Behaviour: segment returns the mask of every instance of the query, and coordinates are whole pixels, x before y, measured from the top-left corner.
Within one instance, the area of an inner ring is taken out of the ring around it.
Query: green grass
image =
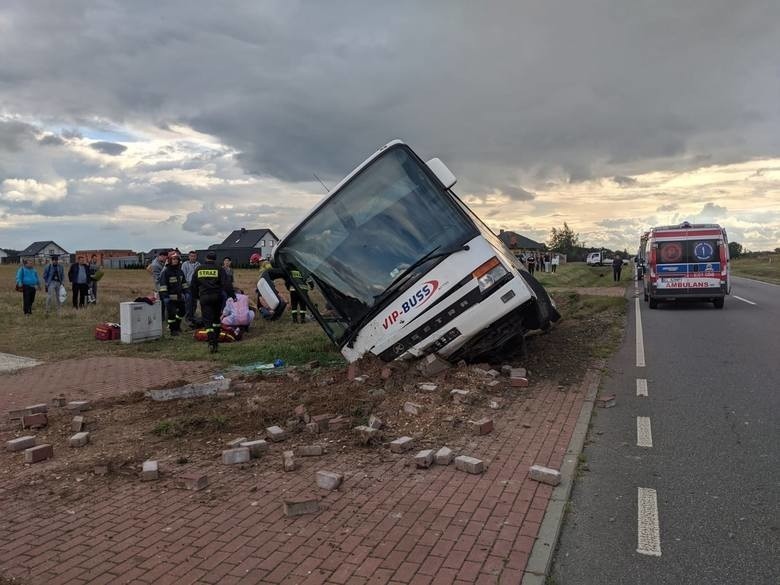
[[[621,281],[614,282],[612,276],[612,268],[608,266],[600,267],[593,267],[581,262],[574,262],[560,265],[555,273],[535,272],[534,275],[545,287],[552,288],[607,287],[624,287],[632,280],[633,266],[629,265],[624,266],[621,277]]]
[[[731,273],[737,276],[742,276],[776,284],[780,284],[780,254],[772,254],[768,253],[755,257],[748,257],[738,258],[731,261]]]
[[[344,363],[343,358],[318,325],[313,322],[304,325],[291,323],[288,311],[279,321],[269,322],[262,319],[256,320],[242,341],[230,344],[222,344],[218,354],[209,354],[206,342],[194,342],[191,332],[185,331],[182,336],[173,338],[165,332],[162,339],[136,344],[123,344],[117,341],[103,342],[94,339],[94,326],[102,322],[119,322],[119,303],[151,294],[151,276],[144,270],[105,270],[106,274],[99,284],[97,304],[78,311],[71,308],[70,295],[60,315],[46,315],[44,311],[45,292],[41,291],[37,294],[32,317],[22,315],[22,296],[13,289],[16,266],[0,266],[0,326],[4,334],[0,337],[0,351],[50,361],[79,357],[111,355],[164,358],[180,360],[211,360],[223,365],[242,365],[258,362],[271,362],[279,358],[290,364],[301,364],[318,359],[323,365]],[[236,270],[236,286],[248,292],[253,291],[257,273],[252,270]]]

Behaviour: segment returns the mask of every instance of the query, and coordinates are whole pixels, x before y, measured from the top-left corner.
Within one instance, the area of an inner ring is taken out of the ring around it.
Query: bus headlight
[[[497,257],[493,257],[476,269],[472,274],[477,279],[481,293],[490,288],[503,277],[508,273],[506,269]]]

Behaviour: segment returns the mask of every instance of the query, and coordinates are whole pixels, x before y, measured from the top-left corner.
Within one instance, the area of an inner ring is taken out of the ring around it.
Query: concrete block
[[[78,415],[73,417],[71,424],[71,431],[76,433],[84,431],[86,427],[86,417]]]
[[[246,447],[240,447],[231,449],[222,451],[222,463],[226,465],[231,465],[245,463],[250,460],[250,450]]]
[[[295,450],[295,454],[300,457],[304,457],[321,456],[326,452],[325,448],[321,445],[304,445],[296,448]]]
[[[24,451],[24,463],[34,463],[46,460],[53,457],[53,449],[51,445],[47,444],[37,445],[39,446],[30,447]]]
[[[351,417],[339,416],[328,421],[328,426],[329,430],[334,431],[347,429],[351,427],[352,423]]]
[[[23,428],[33,428],[38,429],[46,427],[48,424],[48,419],[47,414],[43,413],[36,413],[23,416],[22,420],[22,424]]]
[[[67,403],[67,399],[63,396],[58,396],[60,397],[56,397],[52,398],[52,406],[57,407],[65,407]]]
[[[299,465],[297,460],[296,460],[294,451],[288,450],[283,452],[283,468],[285,472],[293,471],[297,469]]]
[[[269,447],[267,441],[260,439],[262,440],[246,441],[240,444],[239,447],[246,448],[249,450],[250,458],[258,458],[267,452]]]
[[[492,378],[496,378],[500,376],[500,372],[497,370],[493,369],[489,369],[487,372],[487,375]]]
[[[469,456],[459,456],[454,458],[456,469],[473,474],[480,474],[484,472],[484,465],[483,461]]]
[[[419,415],[422,411],[423,407],[419,404],[407,401],[403,406],[403,410],[406,414],[415,415]]]
[[[431,383],[418,383],[416,387],[419,390],[425,392],[434,392],[438,389],[438,385]]]
[[[516,367],[518,368],[510,368],[510,370],[509,377],[527,378],[527,371],[526,369],[521,367]]]
[[[143,481],[153,481],[159,479],[159,471],[158,462],[154,460],[148,460],[143,462],[142,466],[141,479]]]
[[[420,361],[417,366],[419,371],[426,376],[432,376],[437,375],[451,368],[451,364],[445,360],[434,354],[429,354]]]
[[[378,430],[384,427],[384,422],[376,416],[372,414],[369,418],[367,426],[372,429]]]
[[[561,475],[559,471],[539,465],[535,465],[529,468],[529,477],[536,481],[554,486],[557,486],[561,481]]]
[[[364,445],[368,445],[373,442],[379,438],[379,430],[368,426],[362,425],[354,428],[358,438],[358,443]]]
[[[70,447],[76,448],[86,446],[89,442],[89,432],[78,432],[70,437],[69,442]]]
[[[459,389],[454,389],[450,391],[450,395],[454,403],[459,404],[464,404],[468,402],[470,395],[470,391]]]
[[[438,450],[435,454],[435,461],[437,465],[449,465],[455,457],[454,452],[450,449],[445,446]]]
[[[35,436],[23,436],[18,438],[10,440],[6,442],[6,448],[8,451],[15,452],[25,450],[35,446]]]
[[[343,475],[335,472],[321,470],[316,473],[316,480],[318,487],[328,490],[337,490],[343,481]]]
[[[240,447],[244,443],[248,441],[247,437],[239,437],[241,438],[236,438],[231,440],[227,442],[227,446],[232,449]]]
[[[82,412],[90,409],[91,406],[89,401],[83,400],[79,401],[71,401],[67,403],[66,408],[69,410],[77,412]]]
[[[319,498],[312,496],[310,497],[302,497],[288,500],[284,500],[284,515],[288,517],[318,513],[320,509],[319,504]]]
[[[198,471],[192,471],[179,474],[174,480],[174,484],[176,488],[197,491],[204,489],[208,486],[208,478],[205,473]]]
[[[267,428],[266,429],[266,433],[269,440],[273,442],[279,442],[284,441],[287,437],[287,433],[281,427],[277,426],[272,426]]]
[[[431,449],[423,450],[417,453],[414,458],[416,466],[419,468],[428,468],[434,463],[435,457],[435,452]]]
[[[601,408],[610,408],[616,406],[616,396],[613,394],[607,395],[599,396],[596,401],[596,405]]]
[[[404,436],[395,440],[390,443],[390,448],[391,452],[396,453],[401,453],[406,452],[412,449],[414,444],[414,439],[408,436]]]
[[[473,434],[478,435],[483,435],[491,433],[494,429],[494,424],[492,419],[486,417],[475,421],[469,421],[469,426]]]
[[[305,428],[307,433],[314,434],[319,434],[320,430],[320,425],[317,423],[312,421],[312,422],[307,423]]]

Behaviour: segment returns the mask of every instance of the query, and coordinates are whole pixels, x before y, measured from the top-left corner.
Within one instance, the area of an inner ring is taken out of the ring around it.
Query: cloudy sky
[[[53,239],[68,249],[103,247],[143,249],[160,246],[201,247],[219,241],[235,227],[270,227],[280,236],[324,195],[314,173],[331,186],[383,143],[401,137],[424,158],[440,156],[460,179],[455,191],[494,229],[511,229],[542,241],[565,221],[589,244],[633,249],[642,230],[659,223],[714,220],[728,227],[731,238],[754,250],[780,247],[780,4],[775,0],[661,0],[652,2],[527,0],[474,2],[167,1],[4,0],[0,6],[0,247],[23,248],[34,240]]]

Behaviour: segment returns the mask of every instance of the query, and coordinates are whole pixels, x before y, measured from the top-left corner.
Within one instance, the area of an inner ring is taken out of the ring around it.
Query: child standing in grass
[[[37,290],[41,290],[41,282],[38,274],[33,265],[32,260],[28,258],[23,261],[23,265],[18,270],[16,274],[16,288],[22,292],[23,300],[23,311],[26,316],[32,315],[32,308]]]

